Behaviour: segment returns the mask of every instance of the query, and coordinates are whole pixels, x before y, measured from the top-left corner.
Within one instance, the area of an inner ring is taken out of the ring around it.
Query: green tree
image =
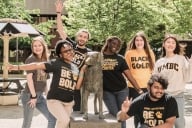
[[[1,12],[0,18],[9,18],[18,19],[25,20],[29,22],[31,22],[32,17],[30,15],[28,11],[28,9],[27,11],[24,7],[24,1],[22,0],[0,0],[0,14]]]
[[[100,39],[105,39],[107,36],[112,35],[116,35],[120,37],[124,40],[130,39],[130,35],[131,35],[137,31],[142,30],[146,30],[152,26],[154,26],[154,21],[158,21],[155,16],[157,12],[158,11],[153,11],[150,7],[147,8],[145,2],[147,0],[104,0],[100,1],[90,0],[68,0],[66,4],[65,3],[68,13],[67,17],[65,19],[69,27],[68,28],[73,34],[75,30],[75,29],[79,28],[84,27],[89,29],[93,36],[93,38]]]
[[[150,40],[151,45],[157,53],[161,46],[161,42],[163,38],[166,33],[173,33],[181,36],[186,35],[191,35],[191,32],[192,24],[190,21],[191,17],[192,5],[192,0],[154,0],[156,1],[149,0],[96,0],[98,1],[92,0],[68,0],[65,4],[68,15],[63,18],[67,27],[66,26],[66,31],[72,35],[80,28],[88,28],[90,31],[95,42],[90,42],[93,43],[97,42],[102,44],[102,42],[107,36],[111,35],[115,35],[120,37],[123,41],[128,42],[134,33],[135,34],[138,30],[143,30],[148,36]]]
[[[54,36],[52,35],[50,35],[50,30],[55,22],[56,21],[52,21],[44,22],[39,24],[35,24],[33,18],[30,14],[37,14],[37,16],[39,15],[39,11],[37,10],[26,10],[24,3],[25,0],[0,0],[0,18],[9,18],[16,19],[25,20],[29,23],[33,25],[32,26],[43,33],[44,33],[46,41],[49,43],[51,38]],[[29,38],[20,38],[17,40],[21,43],[19,43],[19,48],[24,48],[23,45],[29,46],[31,41],[31,39]],[[15,43],[15,39],[10,41],[10,45],[14,50]],[[3,44],[1,43],[0,43],[1,46]]]

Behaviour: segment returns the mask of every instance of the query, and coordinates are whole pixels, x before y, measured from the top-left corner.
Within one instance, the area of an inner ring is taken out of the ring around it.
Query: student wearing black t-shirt
[[[63,9],[63,2],[61,0],[57,0],[55,4],[56,8],[57,18],[57,30],[60,36],[63,40],[66,40],[73,44],[75,54],[73,60],[73,62],[80,70],[82,66],[83,65],[86,58],[87,52],[91,51],[90,49],[86,47],[86,44],[90,38],[90,33],[85,29],[80,29],[76,34],[76,41],[71,40],[68,36],[66,32],[64,31],[64,27],[62,22],[61,13]],[[75,99],[75,104],[73,108],[73,111],[80,111],[81,101],[81,96],[80,89],[76,90],[75,89],[75,94],[74,101]]]
[[[74,90],[79,88],[81,84],[84,75],[84,71],[86,67],[86,65],[82,67],[80,73],[76,65],[72,63],[72,61],[74,54],[74,50],[70,42],[62,40],[56,44],[55,50],[58,57],[58,58],[50,60],[46,62],[37,63],[33,63],[21,65],[9,65],[8,68],[10,70],[35,70],[39,69],[43,70],[47,73],[53,73],[53,75],[49,91],[47,97],[47,102],[48,108],[51,113],[56,119],[56,128],[67,128],[69,124],[70,118],[70,117],[74,103]]]
[[[122,110],[118,112],[117,117],[119,121],[124,121],[129,118],[133,116],[137,116],[139,118],[140,122],[140,126],[139,128],[143,126],[144,125],[148,128],[173,128],[175,121],[178,116],[178,107],[175,98],[165,93],[165,89],[167,89],[168,83],[167,79],[159,75],[155,74],[156,75],[152,75],[148,83],[148,92],[145,93],[141,95],[132,101],[128,99],[128,96],[126,99],[123,103],[121,109]]]
[[[120,49],[121,45],[121,41],[118,37],[114,36],[112,36],[107,38],[106,42],[103,47],[101,51],[103,53],[103,57],[104,57],[102,69],[103,71],[103,99],[106,106],[109,111],[109,113],[116,117],[116,115],[121,108],[121,105],[125,99],[128,95],[128,91],[127,84],[125,78],[126,77],[138,91],[141,90],[138,85],[137,83],[131,74],[131,73],[127,64],[123,56],[121,56],[118,52]],[[126,122],[122,122],[122,128],[126,128]]]

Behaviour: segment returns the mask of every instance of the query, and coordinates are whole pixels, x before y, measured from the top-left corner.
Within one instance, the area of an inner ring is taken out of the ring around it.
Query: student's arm
[[[87,67],[87,65],[83,65],[79,73],[78,79],[77,83],[76,88],[78,91],[81,87],[84,76],[85,71]]]
[[[57,26],[57,30],[60,36],[63,40],[67,38],[67,34],[64,30],[64,26],[63,25],[61,16],[63,9],[63,4],[61,0],[57,0],[55,4],[56,8],[57,17],[56,22]]]
[[[138,84],[132,75],[129,69],[128,69],[123,72],[126,77],[131,83],[139,94],[143,93],[142,88],[141,90]]]
[[[188,59],[184,58],[185,68],[182,69],[184,69],[183,74],[186,82],[192,82],[192,76],[191,78],[192,74],[192,54],[191,57]]]
[[[35,70],[40,69],[45,70],[46,68],[44,63],[31,63],[29,64],[17,65],[13,65],[9,64],[8,66],[8,70]]]
[[[151,128],[173,128],[176,118],[176,116],[173,117],[169,117],[171,118],[166,119],[165,123]]]
[[[155,64],[155,60],[156,60],[154,52],[151,50],[150,52],[153,63]]]
[[[32,78],[33,74],[34,73],[31,73],[27,74],[27,78],[26,76],[27,80],[27,85],[29,89],[31,96],[32,97],[28,103],[32,109],[33,108],[36,106],[37,98],[34,98],[38,96],[37,95],[35,91],[33,80]]]

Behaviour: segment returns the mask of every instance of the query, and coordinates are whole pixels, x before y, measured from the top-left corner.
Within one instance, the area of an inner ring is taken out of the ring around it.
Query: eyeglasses
[[[69,50],[61,51],[62,55],[64,53],[70,53],[75,51],[72,49],[67,49]]]

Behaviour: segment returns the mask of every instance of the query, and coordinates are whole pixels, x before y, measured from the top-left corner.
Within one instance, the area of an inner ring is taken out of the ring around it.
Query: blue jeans
[[[103,99],[106,106],[109,111],[109,113],[116,117],[117,113],[121,110],[121,106],[124,101],[128,95],[128,88],[126,88],[120,91],[116,92],[103,91]],[[122,124],[122,128],[126,128],[126,121],[123,121]]]
[[[48,110],[45,97],[43,96],[42,92],[36,92],[37,96],[37,100],[36,107],[45,117],[48,121],[48,124],[47,128],[55,128],[56,119],[55,118]],[[33,113],[35,108],[31,108],[28,103],[30,99],[30,93],[22,92],[21,97],[22,102],[24,111],[23,110],[24,114],[24,118],[22,128],[30,128],[31,126],[32,119],[33,117]]]
[[[185,128],[185,124],[184,111],[184,93],[181,93],[179,94],[175,96],[174,96],[177,102],[179,115],[179,118],[177,118],[175,124],[175,128]]]

